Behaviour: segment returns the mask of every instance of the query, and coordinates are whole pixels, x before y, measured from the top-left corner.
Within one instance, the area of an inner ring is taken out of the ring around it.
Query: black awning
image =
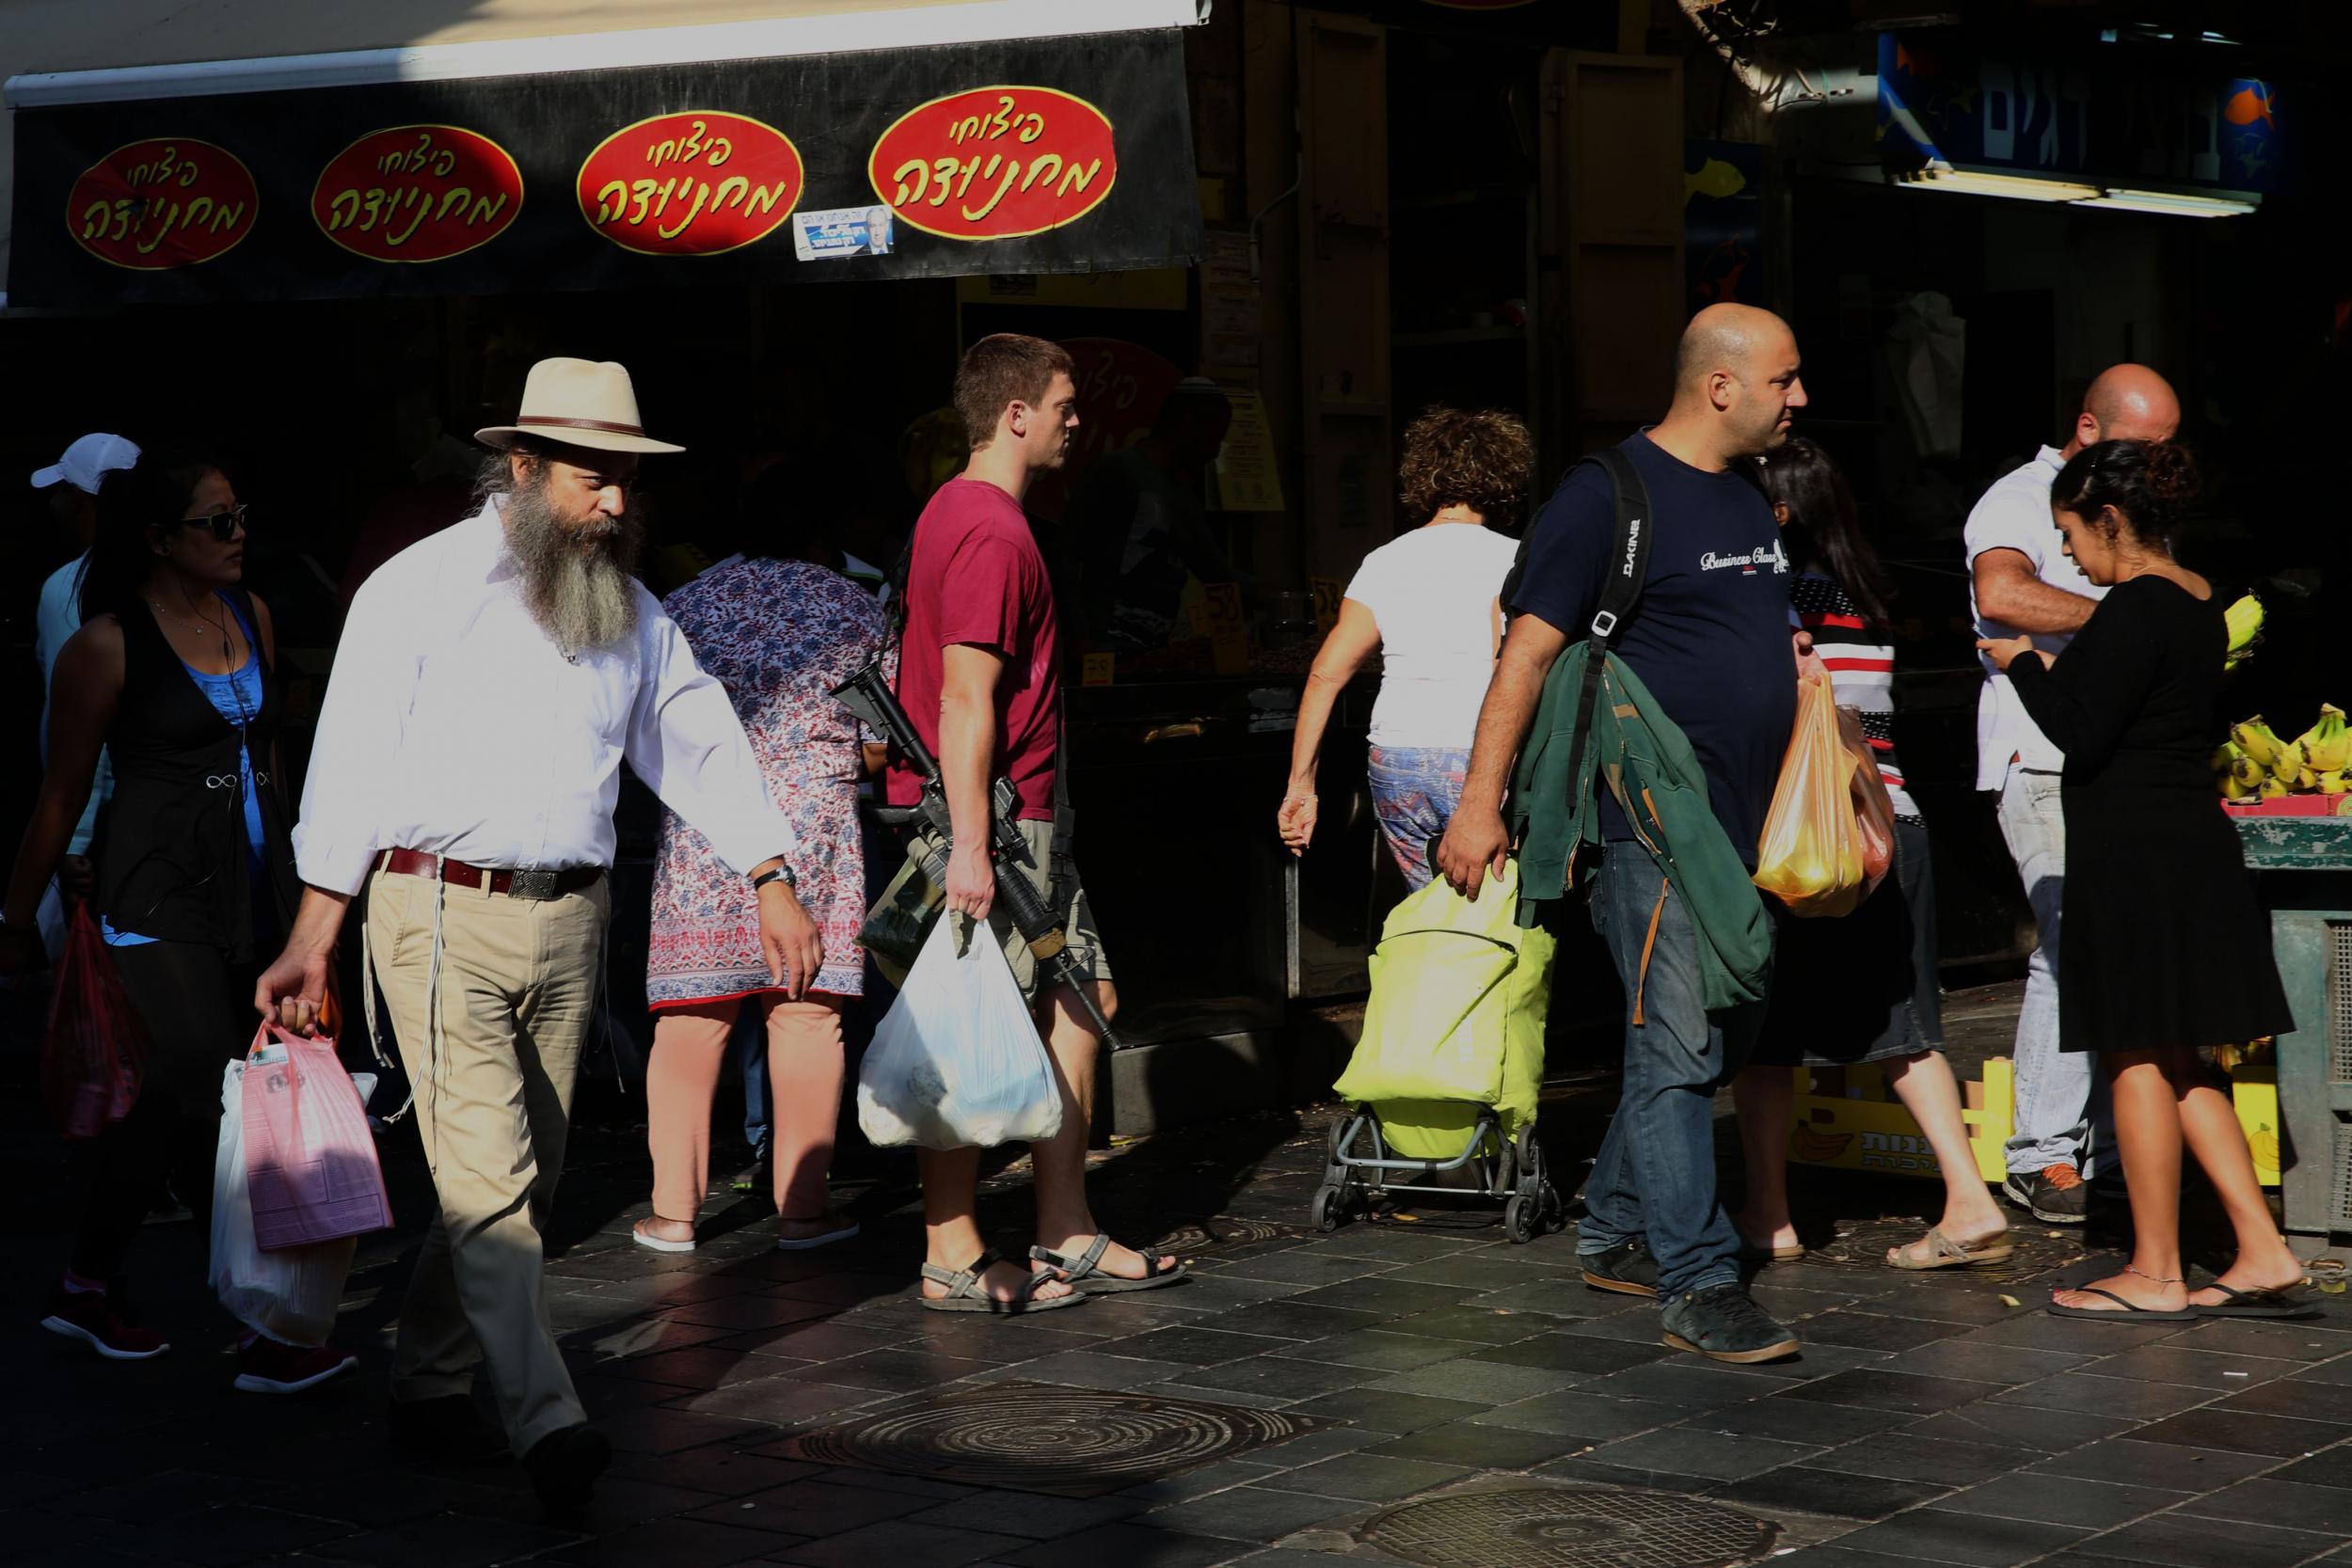
[[[10,304],[39,305],[476,293],[1134,269],[1196,261],[1202,245],[1180,34],[1173,30],[636,69],[112,103],[17,110]]]

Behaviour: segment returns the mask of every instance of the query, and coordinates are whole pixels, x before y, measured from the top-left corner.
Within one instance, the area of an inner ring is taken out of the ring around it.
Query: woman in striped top
[[[1794,1068],[1878,1064],[1931,1146],[1945,1180],[1945,1208],[1938,1223],[1921,1241],[1887,1252],[1890,1267],[1919,1270],[1994,1262],[2010,1257],[2006,1220],[1978,1171],[1963,1124],[1959,1086],[1942,1053],[1932,879],[1926,829],[1905,787],[1893,739],[1891,581],[1865,534],[1843,475],[1817,444],[1792,437],[1761,469],[1762,484],[1785,531],[1786,553],[1798,569],[1791,585],[1792,607],[1826,666],[1840,707],[1856,710],[1896,813],[1893,879],[1844,918],[1784,919],[1779,933],[1772,1009],[1749,1066],[1734,1082],[1749,1185],[1740,1227],[1751,1251],[1778,1259],[1803,1256],[1788,1204],[1785,1150],[1791,1124]]]

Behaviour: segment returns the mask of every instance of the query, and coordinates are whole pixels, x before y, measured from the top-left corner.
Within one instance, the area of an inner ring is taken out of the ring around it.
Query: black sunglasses
[[[248,507],[241,504],[229,510],[205,516],[181,519],[181,526],[191,528],[207,528],[215,541],[224,542],[230,540],[239,530],[247,528]]]

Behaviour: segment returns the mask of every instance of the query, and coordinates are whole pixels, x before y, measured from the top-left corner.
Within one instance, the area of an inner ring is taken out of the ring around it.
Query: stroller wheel
[[[1335,1163],[1340,1160],[1347,1139],[1348,1132],[1355,1118],[1355,1113],[1351,1110],[1343,1113],[1330,1123],[1327,1130],[1327,1153],[1329,1160]]]
[[[1505,1204],[1503,1217],[1506,1233],[1511,1243],[1521,1244],[1534,1241],[1544,1229],[1545,1217],[1539,1201],[1524,1195],[1511,1196]]]
[[[1327,1233],[1336,1229],[1342,1220],[1343,1196],[1340,1188],[1327,1183],[1318,1187],[1311,1202],[1311,1222],[1315,1231]]]

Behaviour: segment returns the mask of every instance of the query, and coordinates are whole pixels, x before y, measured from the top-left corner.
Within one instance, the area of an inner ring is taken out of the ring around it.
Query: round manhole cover
[[[1280,1412],[1023,1382],[1009,1382],[882,1413],[791,1440],[793,1455],[808,1462],[875,1468],[971,1485],[1081,1497],[1099,1496],[1310,1431],[1324,1424]]]
[[[1802,1261],[1810,1266],[1883,1270],[1888,1250],[1919,1243],[1930,1224],[1923,1218],[1899,1216],[1840,1223],[1835,1239],[1807,1252]],[[2081,1237],[2062,1233],[2036,1221],[2010,1227],[2011,1258],[1997,1265],[1974,1265],[1964,1272],[1971,1281],[1990,1283],[2038,1276],[2080,1259],[2085,1255]]]
[[[1363,1528],[1362,1540],[1388,1554],[1433,1568],[1724,1568],[1759,1557],[1775,1538],[1775,1526],[1723,1509],[1683,1497],[1597,1489],[1537,1489],[1457,1494],[1403,1506],[1375,1516]]]

